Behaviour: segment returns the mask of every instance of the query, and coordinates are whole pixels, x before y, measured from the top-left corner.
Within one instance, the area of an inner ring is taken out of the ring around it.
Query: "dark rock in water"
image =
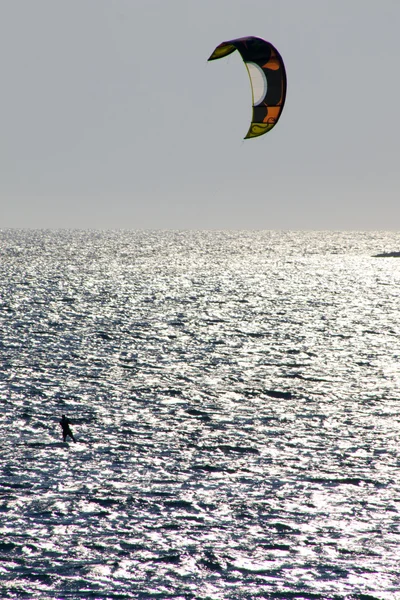
[[[190,467],[190,468],[195,471],[216,472],[221,472],[225,470],[221,467],[215,466],[216,465],[204,464],[197,464]]]
[[[272,390],[266,390],[265,393],[267,395],[274,398],[290,399],[293,397],[291,392],[287,392]]]
[[[242,446],[241,446],[219,445],[218,447],[221,451],[225,453],[234,452],[242,454],[248,453],[251,454],[259,454],[259,450],[255,448],[252,447]]]
[[[399,257],[400,259],[400,251],[393,251],[391,252],[386,252],[373,255],[373,257]]]
[[[205,412],[194,408],[190,408],[186,410],[186,414],[187,413],[193,416],[197,416],[201,418],[199,419],[206,421],[210,421],[211,419],[211,417]]]

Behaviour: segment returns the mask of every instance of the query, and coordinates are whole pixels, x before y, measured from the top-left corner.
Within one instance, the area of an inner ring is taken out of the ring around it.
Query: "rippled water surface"
[[[389,599],[400,598],[400,423],[399,326],[400,258],[373,258],[374,253],[400,250],[399,233],[181,232],[132,232],[14,231],[0,231],[0,425],[1,435],[0,492],[0,598],[195,599]],[[62,412],[70,418],[77,443],[63,443],[59,423]]]

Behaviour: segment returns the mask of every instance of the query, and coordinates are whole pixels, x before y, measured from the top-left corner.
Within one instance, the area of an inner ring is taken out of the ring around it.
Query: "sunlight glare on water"
[[[28,231],[0,231],[0,317],[1,321],[0,424],[3,443],[0,479],[0,594],[1,598],[194,599],[256,598],[400,599],[399,556],[400,459],[399,454],[399,307],[400,259],[373,257],[380,252],[400,249],[400,234],[387,232],[230,232]],[[59,423],[62,413],[70,419],[77,442],[63,443]]]

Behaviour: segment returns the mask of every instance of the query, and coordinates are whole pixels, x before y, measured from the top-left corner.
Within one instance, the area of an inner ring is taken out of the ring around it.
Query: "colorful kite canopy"
[[[260,38],[250,36],[223,42],[216,48],[208,60],[215,60],[227,56],[236,50],[240,53],[248,71],[252,88],[252,95],[253,113],[251,125],[245,138],[257,137],[266,133],[272,129],[278,121],[284,106],[287,85],[285,67],[281,56],[274,46],[268,42]]]

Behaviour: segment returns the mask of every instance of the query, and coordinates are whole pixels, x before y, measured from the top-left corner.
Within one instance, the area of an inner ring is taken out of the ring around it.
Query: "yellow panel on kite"
[[[240,53],[245,64],[250,78],[252,93],[252,104],[253,108],[252,121],[246,138],[258,137],[270,131],[277,123],[281,115],[285,101],[287,84],[285,68],[281,55],[272,44],[260,38],[250,36],[223,42],[216,48],[208,60],[215,60],[227,56],[236,50]]]

